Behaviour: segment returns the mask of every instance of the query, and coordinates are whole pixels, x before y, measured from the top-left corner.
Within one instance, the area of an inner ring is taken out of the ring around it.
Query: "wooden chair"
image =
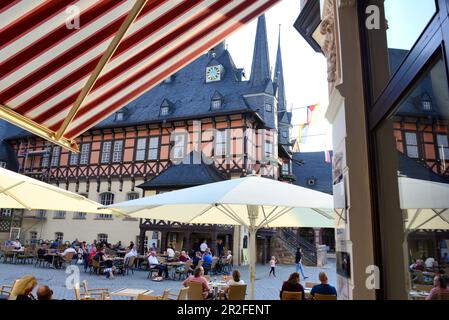
[[[187,288],[181,288],[177,297],[177,300],[186,300],[188,299],[188,295],[189,287],[185,287]]]
[[[2,285],[0,288],[0,295],[2,295],[8,297],[10,296],[13,286],[14,285],[9,286],[11,285]]]
[[[104,267],[101,266],[100,262],[94,259],[92,259],[92,264],[91,273],[92,271],[92,270],[97,274],[99,275],[103,273],[102,272],[104,268]]]
[[[75,299],[76,300],[103,300],[103,296],[102,296],[99,298],[92,297],[81,293],[79,283],[76,283],[74,287]]]
[[[431,285],[427,285],[417,284],[416,287],[416,291],[421,292],[421,291],[429,293],[434,287]]]
[[[105,288],[103,288],[89,289],[88,286],[87,280],[84,280],[83,283],[84,294],[85,296],[94,297],[101,297],[102,299],[106,299],[110,298],[110,296],[109,289]]]
[[[129,270],[131,270],[133,275],[134,273],[134,266],[136,261],[136,257],[132,256],[128,258],[124,265],[126,272],[126,274],[129,274]],[[124,272],[123,273],[124,275]]]
[[[295,292],[283,291],[282,293],[281,300],[302,300],[303,298],[302,292]]]
[[[197,282],[191,282],[193,281],[189,282],[188,292],[187,297],[188,295],[188,300],[204,300],[203,292],[203,288],[201,283]]]
[[[337,296],[335,295],[329,295],[315,294],[314,296],[314,300],[323,301],[333,301],[337,300]]]
[[[227,294],[228,301],[229,300],[239,300],[237,301],[245,300],[247,285],[239,284],[235,285],[233,285],[229,286],[228,296]]]
[[[174,271],[179,274],[179,276],[178,280],[181,280],[183,276],[184,277],[187,278],[191,272],[190,267],[191,269],[192,264],[192,260],[189,260],[185,262],[183,271],[182,272]]]
[[[157,273],[157,274],[159,273],[159,269],[155,266],[157,265],[149,265],[149,272],[147,276],[147,278],[153,278],[153,273]]]

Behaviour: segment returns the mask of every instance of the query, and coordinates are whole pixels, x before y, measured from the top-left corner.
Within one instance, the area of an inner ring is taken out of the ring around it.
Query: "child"
[[[271,277],[271,274],[273,274],[275,278],[276,277],[275,270],[275,268],[277,261],[275,257],[276,256],[272,256],[270,262],[269,261],[271,269],[270,270],[269,276]]]
[[[104,271],[103,271],[107,279],[113,279],[114,277],[113,273],[115,272],[116,268],[117,267],[113,266],[112,267],[104,269]]]

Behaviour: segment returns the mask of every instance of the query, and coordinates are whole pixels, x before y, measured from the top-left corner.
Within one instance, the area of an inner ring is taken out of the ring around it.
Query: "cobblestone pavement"
[[[66,288],[66,279],[71,275],[65,273],[65,270],[58,270],[35,267],[31,265],[16,264],[18,265],[0,263],[0,285],[8,284],[10,285],[17,279],[28,274],[34,275],[37,279],[39,285],[48,285],[54,292],[54,299],[74,299],[74,291]],[[177,293],[182,286],[181,281],[167,280],[160,282],[155,282],[147,279],[148,272],[135,270],[134,274],[124,275],[117,275],[112,279],[107,279],[103,276],[86,273],[80,267],[80,282],[87,280],[90,288],[107,288],[111,291],[123,288],[133,288],[154,290],[154,294],[161,295],[164,289],[170,288],[172,293]],[[279,291],[282,284],[295,269],[295,265],[280,265],[276,267],[276,277],[269,277],[269,266],[259,265],[256,268],[255,298],[258,300],[275,300],[279,299]],[[328,265],[322,268],[314,267],[305,267],[305,275],[310,277],[306,281],[314,282],[318,282],[318,276],[319,272],[323,271],[327,273],[330,284],[335,285],[336,283],[335,260],[328,260]],[[241,271],[243,280],[248,284],[248,269],[245,265],[241,267],[234,267]],[[113,299],[120,299],[118,296]]]

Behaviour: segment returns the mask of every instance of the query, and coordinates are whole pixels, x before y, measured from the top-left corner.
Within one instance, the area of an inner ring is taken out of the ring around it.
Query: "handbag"
[[[83,263],[83,259],[81,258],[80,257],[77,261],[77,265],[82,265]]]

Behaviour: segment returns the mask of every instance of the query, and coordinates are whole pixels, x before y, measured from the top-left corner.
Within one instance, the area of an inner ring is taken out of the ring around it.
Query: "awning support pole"
[[[66,118],[54,137],[58,140],[63,136],[71,122],[72,122],[82,105],[106,66],[110,60],[133,23],[138,16],[148,0],[137,0],[121,26],[106,50],[80,93]]]

